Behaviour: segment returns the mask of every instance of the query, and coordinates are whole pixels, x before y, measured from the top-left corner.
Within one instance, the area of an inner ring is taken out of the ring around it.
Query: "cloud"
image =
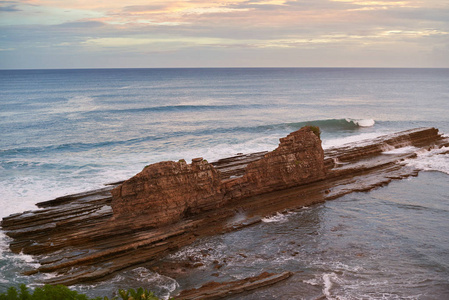
[[[79,28],[83,29],[90,28],[97,28],[105,26],[105,25],[103,22],[91,20],[86,20],[88,21],[80,21],[68,22],[56,25],[57,26],[61,28]]]
[[[158,11],[162,11],[170,7],[170,5],[165,2],[166,3],[160,2],[162,3],[157,3],[150,5],[139,5],[127,6],[123,7],[122,11],[125,12],[139,12]]]
[[[235,61],[259,57],[258,62],[264,57],[268,61],[288,64],[286,52],[292,64],[303,62],[297,53],[307,54],[311,59],[334,51],[340,53],[350,52],[361,61],[365,54],[367,63],[370,59],[367,49],[374,49],[383,55],[405,49],[414,55],[421,53],[434,53],[434,48],[443,49],[448,44],[449,20],[449,5],[437,0],[375,0],[309,0],[293,1],[271,0],[240,0],[218,1],[194,0],[188,1],[166,0],[134,0],[125,2],[116,0],[88,0],[70,1],[50,0],[4,1],[0,25],[0,42],[8,57],[13,57],[15,53],[30,53],[35,49],[46,49],[51,56],[55,48],[61,57],[64,53],[92,57],[106,52],[110,55],[114,54],[117,60],[131,53],[145,60],[147,53],[158,53],[186,59],[196,51],[199,55],[194,55],[200,64],[208,57],[208,64],[215,54],[228,58],[241,57]],[[442,61],[449,66],[448,58]]]
[[[17,5],[9,5],[5,6],[0,6],[0,12],[14,12],[21,11],[21,10],[17,8]]]

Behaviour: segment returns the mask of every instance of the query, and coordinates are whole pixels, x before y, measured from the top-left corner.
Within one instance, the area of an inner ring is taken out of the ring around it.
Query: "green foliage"
[[[85,295],[71,290],[65,286],[61,285],[51,286],[53,285],[46,285],[41,288],[36,288],[32,294],[28,290],[26,286],[22,284],[19,291],[14,287],[8,288],[7,293],[0,293],[0,300],[101,300],[101,298],[89,298]]]
[[[159,300],[159,298],[154,295],[151,291],[144,290],[143,288],[140,288],[136,290],[130,289],[126,291],[122,289],[119,289],[118,293],[122,300]],[[106,296],[104,300],[109,300]],[[113,300],[117,298],[112,299]]]
[[[61,285],[51,286],[53,285],[46,285],[41,288],[36,288],[31,294],[28,290],[26,286],[22,284],[19,291],[14,287],[9,287],[6,293],[0,293],[0,300],[121,300],[160,300],[153,293],[142,288],[136,290],[132,289],[127,290],[119,289],[118,292],[119,297],[114,297],[110,299],[107,297],[90,298],[83,294],[79,294],[78,292],[70,290],[68,287]]]
[[[308,126],[313,133],[319,138],[320,138],[321,132],[320,128],[317,126]]]
[[[182,163],[186,163],[186,160],[185,159],[181,159],[177,162]]]

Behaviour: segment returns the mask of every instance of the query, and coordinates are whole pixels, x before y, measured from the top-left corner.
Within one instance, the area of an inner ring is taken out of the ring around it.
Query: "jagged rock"
[[[192,164],[188,164],[182,160],[178,162],[166,161],[146,166],[143,171],[112,190],[113,201],[111,203],[115,216],[133,217],[144,214],[148,217],[148,225],[160,226],[178,221],[183,217],[198,213],[205,210],[210,210],[221,206],[223,201],[220,176],[213,166],[201,158],[192,160]]]
[[[144,214],[148,217],[147,223],[156,227],[179,221],[183,217],[218,208],[225,204],[242,198],[297,186],[321,179],[325,177],[324,154],[319,137],[314,133],[311,127],[304,127],[280,139],[280,145],[274,151],[267,153],[261,158],[248,164],[244,170],[243,176],[222,181],[218,171],[210,164],[201,158],[193,159],[190,165],[182,160],[178,162],[167,161],[149,165],[141,172],[112,190],[112,207],[116,218],[128,218]]]
[[[280,144],[274,151],[266,153],[262,158],[249,164],[245,169],[244,175],[242,177],[225,181],[225,189],[227,201],[233,201],[241,198],[289,188],[312,182],[324,178],[326,173],[324,163],[324,152],[321,145],[321,140],[314,132],[311,127],[308,126],[289,134],[287,137],[280,139]]]

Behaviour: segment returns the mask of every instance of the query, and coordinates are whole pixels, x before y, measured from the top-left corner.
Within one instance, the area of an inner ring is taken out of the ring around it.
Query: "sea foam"
[[[372,119],[346,119],[346,121],[351,122],[361,127],[371,127],[375,125],[375,121]]]
[[[429,151],[423,151],[417,152],[418,157],[414,159],[407,159],[402,163],[423,171],[437,171],[449,174],[449,147],[443,147],[439,149],[433,149]]]
[[[261,220],[266,223],[272,223],[276,222],[283,223],[287,221],[288,221],[288,215],[284,214],[277,212],[279,213],[274,214],[274,215],[262,218]]]

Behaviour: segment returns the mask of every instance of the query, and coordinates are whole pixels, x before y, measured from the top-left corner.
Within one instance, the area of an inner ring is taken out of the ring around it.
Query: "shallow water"
[[[432,126],[449,134],[449,69],[146,69],[122,70],[66,70],[0,71],[0,217],[34,208],[34,203],[64,195],[100,187],[105,183],[125,179],[137,173],[147,164],[163,160],[189,159],[201,156],[211,161],[241,152],[246,153],[275,149],[279,138],[307,124],[320,125],[325,148],[410,128]],[[144,269],[130,270],[106,282],[77,288],[95,295],[120,287],[144,285],[166,295],[178,286],[196,285],[206,281],[241,278],[267,271],[291,270],[296,274],[288,281],[244,297],[251,299],[295,298],[384,299],[440,299],[448,294],[448,226],[449,155],[434,151],[419,153],[418,160],[405,162],[423,170],[419,177],[396,182],[370,193],[354,194],[295,213],[267,218],[264,223],[232,233],[200,241],[177,254],[172,259],[206,247],[215,249],[209,260],[228,258],[216,278],[205,267],[175,281]],[[0,247],[0,288],[23,282],[33,284],[38,278],[21,276],[20,271],[30,267],[33,258],[22,255],[13,255],[6,248],[6,238],[2,235]]]
[[[197,285],[211,278],[217,281],[240,279],[266,271],[273,272],[291,271],[295,274],[290,280],[267,289],[263,289],[248,295],[240,295],[234,299],[315,299],[324,295],[329,299],[444,299],[449,296],[449,241],[446,234],[449,229],[447,218],[449,210],[449,190],[447,186],[447,175],[436,172],[425,172],[417,177],[391,183],[388,187],[379,188],[369,193],[355,193],[336,200],[290,213],[265,219],[263,223],[235,232],[202,240],[169,257],[169,262],[193,257],[206,265],[177,278],[181,286]],[[422,185],[432,185],[434,193],[430,194],[422,189]],[[218,271],[211,268],[215,260],[224,265]],[[204,257],[205,250],[208,255]]]

